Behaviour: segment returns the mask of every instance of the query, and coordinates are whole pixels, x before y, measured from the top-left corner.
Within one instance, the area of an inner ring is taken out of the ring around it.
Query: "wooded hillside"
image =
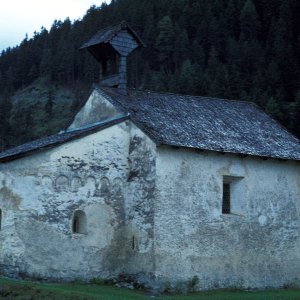
[[[129,69],[129,82],[131,87],[152,90],[254,101],[299,137],[300,133],[300,0],[172,0],[115,0],[109,5],[103,4],[99,7],[92,6],[80,21],[71,22],[68,18],[64,21],[55,21],[49,31],[43,28],[30,39],[25,38],[19,46],[2,52],[0,59],[0,150],[57,131],[57,122],[46,122],[52,118],[59,118],[59,114],[53,114],[53,104],[59,107],[60,103],[55,90],[56,85],[68,87],[72,96],[64,118],[68,118],[78,103],[85,95],[81,90],[81,86],[86,86],[98,80],[98,65],[88,53],[77,49],[99,29],[126,20],[141,37],[147,46],[144,50],[137,52],[130,58]],[[48,82],[43,92],[45,96],[39,105],[26,105],[30,94],[25,97],[21,106],[14,100],[16,92],[24,94],[21,90],[40,80]],[[23,128],[20,133],[17,127]],[[39,118],[31,117],[39,114]],[[42,129],[38,130],[40,122]]]

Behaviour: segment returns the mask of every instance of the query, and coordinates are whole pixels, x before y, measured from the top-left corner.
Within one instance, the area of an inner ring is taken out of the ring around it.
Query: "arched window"
[[[85,234],[86,232],[86,214],[81,210],[76,210],[74,213],[72,220],[72,232],[76,234],[77,233],[81,234]]]
[[[2,219],[2,210],[0,208],[0,229],[1,231]]]

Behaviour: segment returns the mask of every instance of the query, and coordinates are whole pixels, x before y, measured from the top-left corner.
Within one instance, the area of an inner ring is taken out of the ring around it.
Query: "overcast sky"
[[[59,20],[63,20],[68,17],[72,20],[77,19],[82,17],[90,6],[94,4],[99,7],[103,2],[110,3],[110,0],[0,0],[0,51],[9,47],[15,46],[21,42],[27,33],[30,38],[32,36],[34,31],[39,31],[42,26],[49,29],[55,19]]]

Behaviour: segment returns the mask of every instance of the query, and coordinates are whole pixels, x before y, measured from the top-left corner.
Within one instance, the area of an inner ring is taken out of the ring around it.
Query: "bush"
[[[195,292],[197,290],[197,286],[199,283],[199,277],[195,275],[196,276],[194,276],[187,282],[187,286],[188,292]]]

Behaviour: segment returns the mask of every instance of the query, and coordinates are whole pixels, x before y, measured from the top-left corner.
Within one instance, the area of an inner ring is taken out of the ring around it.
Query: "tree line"
[[[87,52],[78,50],[82,44],[101,28],[113,25],[123,20],[127,21],[147,45],[145,49],[134,53],[129,60],[129,85],[134,88],[235,99],[254,101],[294,133],[300,137],[300,0],[184,0],[113,0],[110,5],[92,6],[80,20],[72,22],[68,19],[61,21],[55,21],[49,30],[42,28],[31,38],[26,37],[18,47],[5,49],[0,55],[0,133],[3,145],[7,145],[4,138],[8,135],[14,135],[14,130],[8,127],[11,120],[10,111],[12,107],[11,97],[16,91],[25,87],[41,77],[53,82],[76,87],[81,83],[90,83],[97,82],[99,74],[97,64]]]

